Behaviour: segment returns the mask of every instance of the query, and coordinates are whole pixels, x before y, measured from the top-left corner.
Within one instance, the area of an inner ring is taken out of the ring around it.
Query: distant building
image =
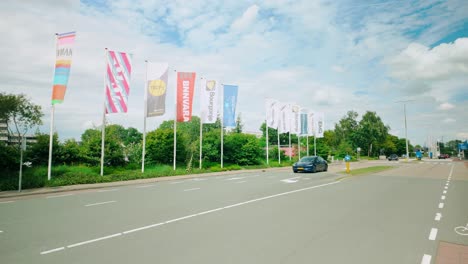
[[[17,143],[19,141],[19,137],[21,137],[17,134],[9,134],[8,129],[7,122],[1,119],[0,124],[0,144],[12,145]],[[29,145],[33,144],[37,142],[36,136],[34,135],[25,135],[26,140],[26,144]]]

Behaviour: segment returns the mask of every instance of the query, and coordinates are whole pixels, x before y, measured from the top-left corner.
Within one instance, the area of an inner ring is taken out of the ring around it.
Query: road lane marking
[[[438,206],[441,210],[444,206],[444,203],[439,203],[439,206]]]
[[[342,181],[334,181],[334,182],[303,188],[295,190],[272,195],[259,198],[239,203],[209,210],[194,214],[177,218],[170,220],[141,227],[114,234],[77,243],[63,247],[41,252],[40,254],[42,255],[55,252],[62,250],[66,248],[68,249],[92,243],[121,236],[135,232],[148,229],[166,224],[175,222],[194,217],[211,213],[247,204],[269,199],[282,196],[304,191],[323,187],[340,183]]]
[[[442,216],[442,214],[440,213],[436,213],[435,219],[433,220],[438,221],[440,221]]]
[[[432,228],[429,236],[429,240],[435,240],[437,235],[438,229],[436,228]]]
[[[441,198],[443,200],[445,200],[446,196],[442,195]]]
[[[204,181],[208,179],[194,178],[193,181]]]
[[[202,189],[200,188],[190,188],[192,189],[187,189],[183,190],[184,192],[187,191],[192,191]]]
[[[431,262],[431,260],[432,256],[430,255],[424,254],[422,259],[421,264],[430,264]]]
[[[446,194],[448,192],[445,190],[444,189],[443,194]]]
[[[297,180],[301,177],[292,177],[294,178],[290,178],[282,180],[280,181],[287,183],[295,183],[299,181]]]
[[[446,189],[448,189],[448,186],[443,187]]]
[[[145,185],[137,186],[134,188],[147,188],[156,186],[156,184],[148,184],[150,185]]]
[[[108,189],[96,191],[99,192],[108,192],[117,191],[121,189],[116,188],[114,189]]]
[[[177,181],[173,182],[168,183],[170,184],[177,184],[185,182],[183,181]]]
[[[115,201],[105,201],[107,202],[102,202],[98,203],[90,204],[85,205],[85,207],[87,207],[106,204],[117,202]]]
[[[238,180],[246,178],[244,177],[236,177],[227,179],[225,180]]]
[[[16,201],[4,201],[0,202],[0,204],[4,204],[13,203]]]
[[[46,199],[57,198],[69,196],[71,196],[74,194],[64,194],[62,195],[48,196],[47,195]]]
[[[3,233],[5,231],[0,230],[0,233]]]
[[[237,184],[246,183],[248,181],[239,181],[241,182],[236,182]]]
[[[122,235],[122,233],[117,233],[112,235],[111,235],[94,239],[77,243],[76,244],[68,245],[67,248],[71,248],[81,246],[87,244],[93,243],[99,241],[116,237]]]
[[[43,255],[55,252],[60,251],[65,249],[65,247],[62,247],[58,248],[46,251],[41,252],[40,254]]]

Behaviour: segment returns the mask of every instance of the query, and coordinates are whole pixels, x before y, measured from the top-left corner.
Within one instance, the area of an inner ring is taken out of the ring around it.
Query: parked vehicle
[[[328,166],[327,161],[322,158],[318,156],[308,156],[301,158],[298,162],[294,163],[292,167],[294,173],[301,172],[309,172],[326,171],[328,170]]]
[[[394,160],[396,161],[400,160],[399,159],[397,154],[392,154],[386,158],[390,161]]]

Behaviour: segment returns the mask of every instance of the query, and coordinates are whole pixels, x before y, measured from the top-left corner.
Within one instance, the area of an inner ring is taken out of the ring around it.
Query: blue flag
[[[308,135],[308,114],[306,113],[302,113],[300,114],[301,128],[301,135]]]
[[[237,98],[238,90],[238,86],[232,85],[224,85],[224,90],[223,95],[224,93],[223,108],[223,123],[224,127],[235,127],[236,125],[235,114],[236,110]]]

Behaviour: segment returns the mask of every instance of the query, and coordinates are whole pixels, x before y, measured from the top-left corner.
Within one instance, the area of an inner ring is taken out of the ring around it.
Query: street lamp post
[[[397,101],[396,103],[400,102],[404,104],[404,115],[405,127],[405,131],[406,149],[406,161],[410,160],[409,159],[409,146],[407,132],[407,125],[406,108],[406,103],[408,102],[415,101],[413,100],[404,100],[400,101]]]

